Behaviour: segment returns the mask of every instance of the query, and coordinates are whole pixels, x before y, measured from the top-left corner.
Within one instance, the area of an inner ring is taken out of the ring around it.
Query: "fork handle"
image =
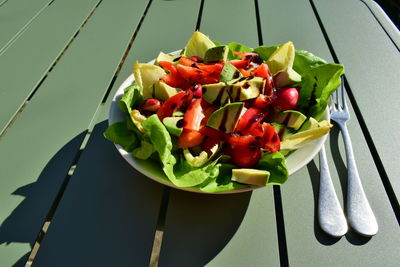
[[[378,225],[375,217],[364,191],[355,161],[350,136],[345,123],[338,123],[342,133],[344,141],[346,153],[348,174],[347,203],[347,215],[350,226],[358,233],[365,236],[374,236],[378,231]]]
[[[338,199],[332,182],[327,160],[325,149],[325,146],[323,145],[319,154],[320,164],[320,185],[319,189],[318,210],[318,218],[321,229],[328,234],[335,237],[340,237],[347,233],[348,228],[346,220]]]

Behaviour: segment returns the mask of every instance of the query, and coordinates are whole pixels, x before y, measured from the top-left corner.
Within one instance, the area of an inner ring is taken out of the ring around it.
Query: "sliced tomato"
[[[264,95],[265,94],[260,94],[257,98],[252,100],[252,103],[251,103],[253,107],[263,111],[264,113],[268,112],[268,108],[271,104],[272,103],[272,99],[271,98]]]
[[[227,142],[232,146],[230,147],[234,148],[238,146],[245,146],[251,148],[261,148],[262,144],[261,142],[263,138],[251,135],[242,135],[232,134],[227,138]]]
[[[164,104],[158,109],[157,114],[159,118],[161,121],[166,117],[171,117],[173,113],[181,107],[184,106],[189,105],[189,104],[193,97],[193,93],[189,90],[188,91],[184,91],[177,94],[173,96],[164,102]]]
[[[255,166],[259,161],[262,155],[261,149],[259,148],[250,148],[246,146],[237,146],[234,148],[229,148],[228,153],[231,157],[231,162],[236,165],[240,167],[244,167],[246,168]]]
[[[254,76],[266,78],[270,77],[271,75],[268,65],[265,63],[263,63],[257,67],[253,72]]]
[[[187,148],[196,146],[201,144],[205,138],[206,137],[199,132],[200,131],[187,129],[184,128],[181,134],[178,139],[177,144],[178,147],[181,148]]]
[[[272,153],[276,152],[280,150],[280,139],[278,135],[275,130],[274,126],[268,123],[263,123],[262,126],[264,134],[263,137],[263,148],[268,150]]]

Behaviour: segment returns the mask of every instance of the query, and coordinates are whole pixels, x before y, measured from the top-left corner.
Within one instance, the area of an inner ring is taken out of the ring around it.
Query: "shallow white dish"
[[[142,160],[132,157],[131,154],[124,150],[120,145],[116,144],[116,148],[125,160],[134,168],[144,175],[155,181],[168,186],[182,190],[200,193],[206,193],[196,188],[184,188],[178,187],[171,183],[164,173],[160,164],[157,162],[149,160]],[[326,139],[327,135],[321,137],[314,140],[305,146],[291,153],[286,159],[286,163],[290,176],[306,165],[313,159],[320,150]],[[118,100],[122,97],[125,88],[131,85],[134,81],[134,77],[132,73],[120,86],[113,98],[109,113],[109,125],[113,124],[113,123],[125,120],[125,115],[117,106]],[[254,190],[255,189],[260,188],[260,186],[250,186],[250,187],[229,191],[217,193],[215,194],[225,194],[236,193]],[[330,120],[328,107],[321,118],[321,120]],[[170,54],[177,55],[181,51],[176,51]],[[154,60],[147,63],[150,64],[154,64]]]

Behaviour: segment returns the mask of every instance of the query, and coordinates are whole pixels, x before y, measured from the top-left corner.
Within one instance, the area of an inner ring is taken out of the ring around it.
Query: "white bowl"
[[[134,168],[144,175],[157,182],[175,188],[187,191],[201,193],[207,193],[195,188],[190,187],[186,188],[176,187],[166,176],[163,171],[160,163],[150,160],[142,160],[132,157],[130,153],[125,150],[119,145],[115,144],[116,148],[125,160]],[[308,144],[293,152],[286,158],[286,163],[290,176],[308,164],[316,155],[320,150],[328,135],[325,135],[312,141]],[[125,120],[126,116],[117,106],[117,103],[124,93],[124,89],[129,86],[134,82],[134,76],[130,75],[120,86],[113,98],[109,113],[109,125],[113,124],[113,123]],[[229,194],[250,191],[261,187],[259,186],[250,186],[245,188],[234,190],[217,193],[215,194]],[[330,121],[328,107],[321,118],[321,120],[325,120]],[[181,51],[176,51],[170,54],[177,55]],[[154,60],[147,63],[150,64],[154,64]]]

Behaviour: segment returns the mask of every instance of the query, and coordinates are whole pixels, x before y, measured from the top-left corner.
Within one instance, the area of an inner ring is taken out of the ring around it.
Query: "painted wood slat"
[[[134,61],[146,62],[155,57],[161,49],[159,43],[163,44],[164,51],[171,51],[179,49],[186,40],[185,31],[190,36],[196,23],[196,17],[185,11],[192,9],[194,5],[200,6],[200,1],[153,1],[128,55],[114,84],[106,103],[99,109],[99,113],[94,118],[95,131],[90,138],[88,145],[77,165],[77,173],[71,178],[79,181],[87,175],[86,170],[92,169],[96,162],[87,160],[91,156],[96,158],[100,148],[107,145],[98,144],[102,138],[98,136],[104,131],[104,126],[107,122],[108,112],[112,97],[119,86],[132,72],[132,66]],[[76,229],[80,227],[79,222],[73,221],[71,226],[64,226],[63,218],[79,216],[87,206],[71,210],[67,207],[73,206],[75,193],[85,182],[76,182],[68,187],[48,233],[43,242],[43,246],[39,252],[34,266],[49,266],[66,252],[62,249],[53,249],[60,243],[73,244],[75,236],[71,238],[63,233],[67,229],[73,229],[73,231],[83,231],[83,246],[99,237],[99,247],[105,239],[101,236],[96,237],[94,232],[97,228],[92,230],[89,224],[85,223],[82,229]],[[136,172],[130,167],[119,167],[126,164],[120,156],[109,156],[117,153],[115,148],[99,153],[104,155],[103,160],[109,163],[108,167],[100,170],[101,177],[126,177],[137,180],[135,185],[126,184],[124,187],[118,180],[116,185],[124,188],[125,195],[138,195],[137,199],[143,200],[143,207],[152,210],[152,202],[160,204],[158,188],[163,188]],[[148,253],[144,248],[139,250],[126,243],[117,243],[110,241],[115,247],[103,262],[101,257],[93,262],[94,257],[98,255],[95,249],[90,250],[88,254],[83,255],[78,251],[87,249],[76,245],[76,249],[71,250],[76,257],[66,261],[65,267],[75,263],[74,259],[79,256],[81,262],[104,266],[117,265],[123,261],[125,265],[146,265],[145,259],[149,260]],[[139,218],[136,213],[133,224],[128,213],[128,221],[119,221],[118,228],[136,232],[144,227],[144,231],[152,225]],[[146,243],[150,235],[145,231],[146,235],[127,234],[132,244],[136,244],[143,239]],[[114,199],[112,203],[128,208],[126,202],[133,202],[126,199]],[[182,35],[175,38],[170,38],[170,29],[180,28]],[[83,219],[88,221],[105,215],[92,213]],[[182,16],[171,19],[170,14],[176,12]],[[183,28],[181,24],[182,19],[193,24],[187,23]],[[114,188],[115,181],[109,180],[109,186]],[[146,189],[146,183],[152,184],[152,189]],[[145,190],[146,196],[135,190]],[[128,255],[125,251],[130,253],[132,262],[129,262]],[[169,20],[168,24],[158,22]],[[108,215],[110,211],[106,210],[102,212]],[[125,244],[130,250],[124,249]],[[116,254],[121,249],[121,255]],[[110,146],[109,141],[103,140]],[[150,203],[145,199],[151,199]],[[91,201],[89,205],[95,205]],[[99,195],[98,191],[93,194]],[[79,170],[83,170],[80,174]]]
[[[349,124],[349,128],[357,161],[365,190],[378,221],[380,229],[379,234],[370,239],[361,237],[353,233],[349,233],[341,239],[332,239],[321,232],[316,219],[316,201],[318,194],[318,160],[312,162],[298,173],[292,176],[282,188],[282,197],[289,262],[290,266],[305,266],[348,265],[371,266],[382,265],[391,266],[398,262],[398,256],[395,251],[399,245],[399,238],[398,225],[367,145],[353,111],[351,110],[352,119]],[[268,1],[260,2],[261,24],[265,44],[281,43],[292,40],[297,48],[308,50],[332,62],[332,58],[309,1]],[[346,180],[345,157],[341,138],[335,127],[331,132],[330,139],[326,144],[333,180],[341,202],[346,188]],[[343,3],[340,10],[347,9]],[[283,10],[285,19],[281,20]],[[327,33],[335,32],[332,28]]]
[[[93,9],[98,4],[99,0],[85,0],[83,1],[74,0],[70,1],[56,1],[42,12],[41,16],[34,20],[26,31],[0,57],[0,73],[1,77],[0,92],[0,132],[2,132],[13,117],[28,98],[63,50]]]
[[[326,1],[315,1],[315,5],[328,32],[338,58],[347,68],[347,77],[358,106],[362,114],[389,179],[397,196],[398,201],[400,201],[400,170],[398,166],[398,152],[400,148],[400,140],[398,132],[400,123],[400,106],[398,106],[400,77],[400,54],[398,49],[392,42],[390,38],[378,23],[369,9],[362,1],[337,1],[333,3]],[[340,9],[340,18],[338,8],[346,3],[346,10]],[[398,30],[396,37],[400,38]],[[381,20],[388,18],[381,16]],[[352,16],[357,12],[357,17]]]
[[[159,185],[132,169],[130,165],[122,159],[114,145],[104,138],[103,133],[109,124],[105,121],[97,124],[77,166],[77,170],[72,177],[37,255],[32,266],[145,266],[149,263],[158,216],[163,186]]]
[[[159,266],[243,266],[247,264],[253,266],[279,266],[279,256],[274,204],[272,187],[251,192],[235,195],[200,195],[182,192],[177,190],[171,190],[169,203],[167,211],[165,230],[161,250]],[[234,41],[254,47],[258,46],[258,40],[254,5],[254,1],[205,1],[201,21],[200,30],[214,39],[223,43]],[[240,19],[227,19],[221,20],[221,13],[226,17],[240,15]]]
[[[28,252],[36,237],[78,151],[93,116],[101,101],[145,9],[147,1],[133,3],[125,0],[116,5],[111,1],[104,1],[76,38],[24,111],[0,141],[0,200],[2,204],[0,210],[0,265],[10,266]]]
[[[40,0],[36,1],[22,0],[15,0],[8,3],[4,7],[0,8],[0,54],[5,50],[7,46],[15,40],[44,9],[47,8],[51,0]]]

